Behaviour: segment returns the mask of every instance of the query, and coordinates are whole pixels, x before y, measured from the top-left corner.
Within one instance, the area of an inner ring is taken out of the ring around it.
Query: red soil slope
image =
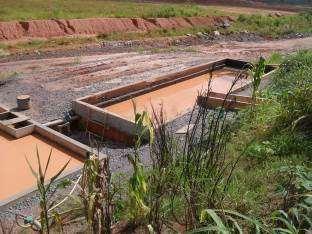
[[[148,31],[156,29],[170,29],[187,28],[197,26],[205,26],[212,27],[221,24],[226,21],[232,21],[231,17],[189,17],[187,18],[177,17],[171,18],[154,18],[150,19],[134,18],[105,18],[83,19],[57,20],[42,20],[20,21],[0,22],[0,40],[13,40],[25,38],[43,38],[60,37],[68,35],[88,35],[109,34],[115,32],[137,32]]]

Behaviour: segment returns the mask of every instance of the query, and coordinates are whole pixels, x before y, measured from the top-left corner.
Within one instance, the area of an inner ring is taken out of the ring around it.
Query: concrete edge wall
[[[226,63],[227,59],[220,59],[222,60],[217,60],[207,63],[191,67],[178,72],[172,73],[166,75],[154,77],[146,81],[141,81],[126,85],[120,86],[116,88],[112,88],[112,89],[95,93],[77,99],[73,102],[81,101],[85,103],[93,104],[93,105],[101,101],[105,98],[112,98],[117,97],[126,92],[133,92],[145,88],[149,88],[155,85],[159,85],[163,83],[167,84],[170,80],[173,84],[175,80],[176,83],[182,81],[178,78],[190,79],[194,77],[190,76],[195,73],[204,72],[208,72],[205,70],[214,69],[218,69],[223,67]]]
[[[72,107],[75,113],[80,116],[87,121],[89,120],[94,122],[99,123],[105,126],[105,125],[118,129],[122,132],[132,135],[135,133],[135,123],[129,120],[123,118],[114,113],[105,110],[90,104],[80,101],[74,101]]]
[[[252,81],[247,82],[245,85],[244,85],[240,87],[234,88],[231,93],[234,94],[242,91],[246,89],[251,87],[252,83]],[[276,67],[274,70],[272,70],[264,75],[262,78],[262,80],[266,80],[270,78],[274,73],[276,71]]]

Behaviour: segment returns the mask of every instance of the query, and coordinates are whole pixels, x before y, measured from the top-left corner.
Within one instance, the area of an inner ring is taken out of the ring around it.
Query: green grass
[[[59,18],[63,19],[80,18],[103,17],[161,17],[184,16],[194,16],[217,15],[223,14],[224,13],[209,6],[200,6],[192,4],[169,4],[137,3],[129,1],[108,1],[86,0],[5,0],[0,0],[0,21],[19,20],[42,19],[46,19]]]
[[[247,110],[243,112],[241,126],[240,130],[237,134],[231,146],[231,151],[234,155],[236,151],[240,152],[246,147],[246,143],[253,139],[252,143],[246,149],[243,159],[240,163],[234,175],[234,178],[228,192],[228,199],[225,207],[244,213],[248,213],[266,219],[266,216],[275,210],[280,209],[283,201],[282,196],[276,192],[286,178],[279,169],[286,166],[301,166],[311,169],[312,139],[301,131],[294,131],[292,128],[292,123],[301,116],[312,114],[311,105],[312,82],[311,79],[312,51],[301,51],[292,56],[288,56],[283,59],[281,67],[275,74],[272,79],[272,84],[262,95],[268,100],[251,110]],[[276,58],[273,60],[281,60],[280,55],[273,54],[270,58]]]
[[[283,36],[294,33],[312,33],[312,12],[303,13],[292,15],[287,15],[280,17],[273,17],[261,15],[240,15],[230,29],[230,31],[235,32],[245,30],[262,35],[262,36],[269,37],[277,38]]]
[[[82,45],[90,44],[98,42],[97,38],[93,37],[66,37],[62,38],[44,39],[35,39],[27,41],[22,41],[15,43],[0,43],[0,57],[2,56],[4,57],[11,54],[18,53],[28,52],[32,51],[35,52],[39,52],[51,49],[67,49],[76,48]]]

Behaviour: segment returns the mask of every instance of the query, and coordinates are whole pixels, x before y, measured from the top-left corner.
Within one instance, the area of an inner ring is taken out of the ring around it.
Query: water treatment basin
[[[210,74],[201,75],[188,80],[173,84],[139,96],[105,107],[104,110],[108,111],[131,121],[134,121],[134,104],[135,106],[136,112],[141,113],[146,110],[153,117],[154,112],[159,113],[163,111],[166,121],[170,121],[190,111],[194,106],[197,99],[197,96],[208,88],[208,82],[212,74],[212,80],[211,85],[212,91],[217,92],[226,93],[230,89],[231,85],[237,74],[237,71],[229,68],[225,68],[214,71]],[[246,79],[245,84],[241,83],[239,85],[244,85],[249,81]]]
[[[229,92],[236,92],[248,87],[251,83],[247,70],[251,67],[250,63],[244,61],[229,59],[224,59],[217,61],[186,69],[182,71],[165,75],[160,77],[120,87],[110,90],[97,93],[78,99],[73,102],[73,109],[78,116],[82,117],[83,122],[89,130],[96,133],[116,141],[125,139],[131,142],[131,138],[135,133],[135,112],[140,113],[147,111],[151,117],[161,112],[164,114],[165,122],[169,122],[189,112],[194,106],[201,92],[207,91],[209,85],[210,91],[223,95]],[[268,77],[274,68],[267,65],[265,77]],[[234,79],[236,81],[234,86],[232,87]]]

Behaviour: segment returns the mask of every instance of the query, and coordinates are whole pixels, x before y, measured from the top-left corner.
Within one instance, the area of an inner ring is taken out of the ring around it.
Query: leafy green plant
[[[128,210],[130,220],[134,222],[136,222],[141,219],[145,217],[149,212],[149,207],[147,207],[145,203],[147,192],[147,185],[145,176],[143,166],[139,161],[138,157],[131,157],[129,154],[128,159],[131,164],[133,168],[133,173],[129,180],[129,206]]]
[[[243,223],[254,226],[252,233],[268,232],[267,227],[258,220],[245,215],[243,215],[235,211],[227,210],[220,210],[206,209],[201,212],[200,222],[205,223],[210,223],[204,227],[196,229],[189,233],[206,233],[215,232],[224,234],[237,233],[244,233],[245,228]]]
[[[282,195],[283,199],[282,209],[275,211],[272,215],[272,219],[276,227],[273,227],[274,233],[302,233],[312,229],[312,173],[311,169],[306,167],[300,166],[286,166],[279,168],[279,173],[283,175],[282,180],[278,187],[278,192]]]
[[[41,165],[39,151],[37,146],[36,151],[38,169],[37,171],[33,168],[27,158],[26,156],[26,159],[27,163],[32,173],[37,180],[37,185],[38,191],[40,195],[40,218],[41,228],[40,232],[43,233],[50,233],[50,227],[51,223],[50,222],[49,209],[54,205],[55,201],[51,201],[50,199],[51,195],[53,195],[55,191],[51,193],[50,194],[52,185],[66,168],[70,161],[70,160],[53,176],[51,178],[47,184],[46,183],[46,174],[50,163],[52,152],[52,148],[50,151],[47,162],[44,168],[44,171]]]

